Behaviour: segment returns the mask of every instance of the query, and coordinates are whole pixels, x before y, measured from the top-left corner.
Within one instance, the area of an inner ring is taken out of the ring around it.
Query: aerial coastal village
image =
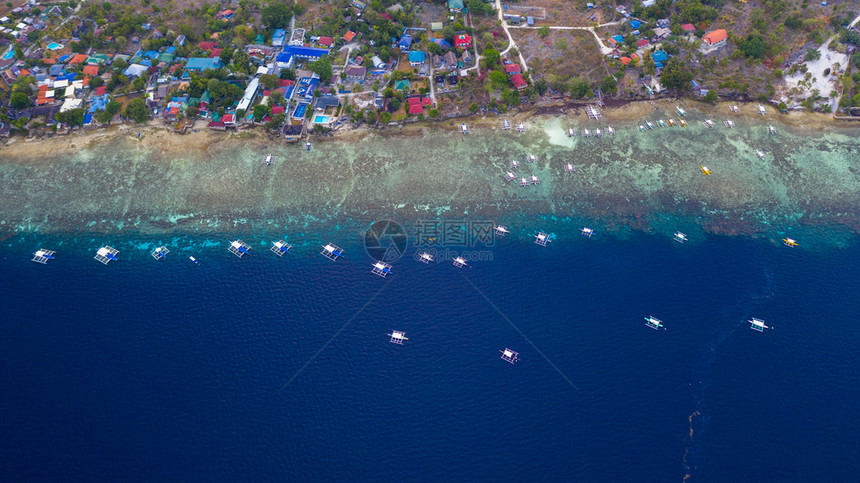
[[[48,2],[14,0],[0,5],[0,138],[53,136],[123,124],[156,123],[178,133],[201,129],[229,131],[257,129],[286,142],[360,126],[384,126],[532,109],[552,105],[610,105],[678,96],[705,103],[749,101],[769,105],[780,112],[811,111],[845,119],[860,114],[860,33],[857,29],[860,12],[857,2],[790,0],[646,0],[614,3],[561,0],[294,0],[141,0],[137,2],[82,1]]]

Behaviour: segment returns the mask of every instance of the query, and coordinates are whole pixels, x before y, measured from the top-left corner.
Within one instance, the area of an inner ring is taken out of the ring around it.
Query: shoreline
[[[583,109],[592,103],[563,102],[500,114],[474,114],[448,119],[432,120],[428,119],[391,126],[347,125],[326,135],[309,135],[317,142],[338,142],[359,140],[369,135],[398,136],[409,136],[426,129],[457,130],[460,124],[465,122],[472,128],[501,130],[498,124],[504,119],[510,120],[512,124],[562,116],[578,126],[590,123],[611,124],[634,124],[639,120],[651,119],[656,122],[657,117],[676,117],[674,107],[678,105],[701,114],[716,116],[715,120],[726,118],[753,120],[766,120],[800,131],[821,131],[828,127],[850,129],[852,125],[827,114],[803,112],[780,113],[771,108],[768,114],[775,113],[776,117],[764,116],[752,111],[756,102],[738,103],[722,102],[714,105],[684,98],[664,98],[655,100],[629,101],[618,102],[603,110],[604,118],[600,121],[589,120]],[[205,126],[182,134],[173,133],[170,125],[158,120],[151,120],[140,125],[127,123],[43,138],[26,138],[12,137],[0,146],[0,153],[5,159],[26,160],[30,162],[50,161],[48,158],[100,147],[110,142],[137,141],[137,133],[141,133],[139,146],[166,158],[173,154],[200,157],[220,144],[253,143],[261,147],[296,144],[272,137],[260,127],[225,132],[212,130]],[[734,104],[741,106],[742,112],[732,113],[728,107]],[[656,118],[653,111],[660,111]]]

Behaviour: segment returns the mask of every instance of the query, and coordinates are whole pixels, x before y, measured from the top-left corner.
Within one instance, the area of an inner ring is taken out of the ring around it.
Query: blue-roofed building
[[[152,64],[150,59],[144,59],[139,62],[140,64],[145,66],[150,67]]]
[[[425,63],[426,57],[425,52],[421,51],[409,51],[409,60],[410,66],[417,66]]]
[[[176,50],[176,47],[172,46],[165,48],[165,53],[174,54]]]
[[[106,106],[109,100],[108,94],[105,94],[101,96],[93,96],[91,99],[91,103],[88,112],[93,113],[97,111],[101,111],[106,109]]]
[[[310,103],[304,102],[298,104],[292,116],[295,119],[299,120],[303,119]]]
[[[285,29],[275,29],[273,34],[272,41],[273,46],[279,47],[284,46],[286,33]]]
[[[83,124],[86,125],[88,125],[92,123],[92,114],[88,113],[87,112],[84,116],[84,120]]]
[[[295,89],[295,86],[292,85],[285,87],[284,98],[288,100],[291,99]]]
[[[660,64],[665,65],[668,59],[668,58],[667,54],[663,51],[659,50],[651,54],[652,58],[653,59],[655,63],[659,63]]]
[[[407,51],[411,49],[411,45],[413,40],[409,34],[405,34],[398,40],[398,45],[401,51]]]
[[[432,39],[433,42],[437,44],[441,47],[446,50],[451,48],[451,43],[444,38],[439,38],[437,39]]]
[[[634,29],[639,29],[641,25],[641,22],[637,20],[631,20],[630,23],[631,28]]]
[[[618,44],[622,44],[624,43],[624,39],[622,35],[619,34],[619,35],[612,36],[611,39],[615,41]]]
[[[144,56],[150,59],[154,59],[158,58],[159,54],[159,52],[150,50],[145,53]]]
[[[49,71],[49,75],[53,77],[59,76],[63,74],[64,69],[65,65],[61,63],[55,63],[50,67]]]
[[[300,80],[295,89],[295,93],[296,97],[306,99],[308,102],[313,96],[314,91],[319,83],[319,77],[305,77]]]
[[[202,71],[208,69],[217,69],[223,65],[218,57],[212,58],[194,57],[190,58],[185,66],[185,71],[191,70]]]
[[[314,61],[329,53],[329,49],[318,48],[298,46],[286,45],[277,57],[277,61],[280,68],[290,68],[294,65],[295,59],[302,59]]]

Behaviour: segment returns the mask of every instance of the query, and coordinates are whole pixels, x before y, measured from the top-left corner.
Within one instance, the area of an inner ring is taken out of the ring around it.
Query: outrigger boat
[[[611,126],[607,126],[607,133],[609,136],[613,136],[615,132],[613,128]]]
[[[731,111],[736,113],[740,110],[739,109],[736,105],[732,105],[730,108]]]
[[[668,121],[669,126],[674,127],[676,124],[674,120],[675,119],[669,118]]]
[[[536,185],[540,183],[540,181],[538,177],[533,174],[532,174],[530,178],[531,183],[534,185]]]
[[[658,119],[658,121],[657,123],[659,127],[667,127],[667,125],[664,121],[663,119]]]
[[[775,134],[776,132],[775,128],[771,125],[769,125],[768,128],[769,133],[771,134]]]
[[[638,126],[640,132],[644,132],[646,129],[644,125],[640,123]]]
[[[708,119],[707,119],[702,122],[709,128],[713,128],[714,127],[714,123],[712,120]]]
[[[750,328],[755,331],[762,332],[766,329],[772,328],[765,325],[765,321],[760,319],[754,318],[754,317],[747,321],[751,324]]]
[[[509,130],[510,128],[510,124],[508,120],[504,118],[502,128],[504,130]]]
[[[681,127],[686,127],[687,125],[686,121],[683,119],[679,119],[679,123]]]
[[[595,136],[599,138],[600,137],[602,136],[602,133],[600,129],[598,128],[596,129],[595,130]]]
[[[272,164],[274,160],[274,156],[271,154],[267,154],[269,155],[266,155],[262,162],[262,164],[268,165],[267,166]]]
[[[765,153],[762,151],[761,150],[757,150],[756,153],[757,158],[762,159],[766,158],[765,157]]]
[[[711,174],[709,168],[703,165],[701,167],[702,174],[710,176]]]
[[[646,325],[650,328],[655,329],[653,330],[665,329],[665,328],[662,323],[662,321],[652,316],[648,316],[650,317],[645,317]]]
[[[521,177],[521,178],[520,182],[521,186],[526,186],[528,185],[528,181],[525,177]]]
[[[766,110],[763,106],[759,104],[758,107],[759,112],[761,115],[765,115],[766,114]]]
[[[724,125],[728,128],[733,128],[735,127],[735,123],[733,121],[729,120],[725,120],[724,123]]]
[[[510,164],[510,167],[514,169],[518,169],[520,166],[519,162],[516,160],[512,160]]]
[[[574,137],[575,135],[575,130],[572,128],[568,128],[567,133],[568,137]]]
[[[654,124],[652,122],[648,121],[646,121],[646,125],[649,130],[652,129],[654,129]]]
[[[590,137],[590,131],[586,128],[584,128],[583,131],[583,136],[586,138]]]
[[[676,106],[676,111],[680,117],[686,117],[687,113],[684,109],[679,106]]]
[[[533,154],[529,154],[529,161],[532,163],[536,163],[537,161],[537,159],[535,155]]]
[[[685,243],[688,239],[686,235],[679,231],[674,233],[674,241],[681,243]]]
[[[512,180],[516,179],[516,174],[512,172],[506,172],[506,173],[504,176],[505,181],[508,182],[512,181]]]
[[[569,173],[573,173],[575,171],[575,167],[571,163],[567,163],[565,166],[565,170]]]
[[[798,244],[795,239],[789,238],[784,238],[783,241],[786,246],[792,247],[796,247],[799,245]]]
[[[505,226],[501,225],[497,225],[494,230],[496,235],[502,237],[503,237],[510,233],[509,229]]]
[[[526,129],[525,125],[523,123],[519,123],[516,128],[518,132],[524,132]]]

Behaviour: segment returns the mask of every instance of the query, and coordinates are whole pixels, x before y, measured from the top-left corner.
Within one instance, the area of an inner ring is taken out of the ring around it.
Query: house
[[[688,34],[694,32],[696,29],[694,25],[689,23],[685,24],[683,24],[680,26],[683,31]]]
[[[295,59],[303,59],[313,61],[317,60],[330,52],[328,49],[287,45],[277,57],[277,61],[280,68],[291,68]]]
[[[651,56],[654,61],[657,68],[661,68],[667,64],[668,58],[667,54],[663,50],[658,50],[651,54]]]
[[[614,41],[616,45],[617,44],[623,44],[624,42],[624,38],[622,35],[618,34],[619,35],[612,36],[610,39],[610,41]]]
[[[408,112],[410,114],[423,114],[423,105],[420,96],[415,96],[407,98]]]
[[[443,50],[447,50],[451,48],[451,45],[446,38],[438,38],[436,39],[432,39],[432,43],[433,42],[439,45]]]
[[[509,63],[504,65],[505,70],[506,74],[510,75],[514,74],[521,73],[521,68],[519,64],[515,63]]]
[[[404,34],[398,41],[398,45],[401,51],[410,51],[412,42],[412,37],[408,34]]]
[[[343,40],[347,43],[351,42],[357,35],[356,32],[351,31],[347,31],[347,33],[343,35]]]
[[[244,92],[243,96],[239,102],[237,106],[237,110],[242,110],[247,112],[256,96],[259,88],[259,78],[256,77],[250,81]]]
[[[230,114],[226,114],[221,117],[221,121],[225,126],[226,127],[234,127],[236,126],[236,122],[235,115],[231,113]]]
[[[631,20],[629,23],[632,29],[636,30],[640,28],[641,24],[641,22],[637,20]]]
[[[300,140],[303,129],[303,125],[295,125],[285,124],[282,131],[286,142],[294,142]]]
[[[232,19],[235,13],[233,10],[228,9],[222,11],[217,14],[215,18],[223,21],[226,22]]]
[[[472,37],[466,34],[457,34],[455,36],[454,43],[457,48],[470,48],[472,41]]]
[[[461,55],[461,60],[465,66],[466,65],[471,64],[474,60],[472,55],[469,50],[464,50],[462,56]]]
[[[449,69],[455,69],[457,66],[457,60],[456,55],[450,51],[442,56],[443,67]]]
[[[184,45],[186,41],[186,36],[184,35],[180,35],[178,36],[177,36],[174,42],[175,45],[180,47]]]
[[[704,35],[703,40],[709,45],[713,47],[720,47],[726,44],[727,38],[728,37],[726,29],[718,29],[714,31]]]
[[[448,8],[450,12],[458,13],[462,11],[464,7],[464,3],[463,0],[448,0]]]
[[[653,29],[654,34],[654,38],[658,40],[668,38],[670,34],[671,36],[671,31],[669,28],[663,27],[658,27]]]
[[[364,80],[366,76],[367,71],[367,67],[361,66],[352,65],[347,67],[344,71],[345,77],[347,81],[352,82],[359,82]]]
[[[97,65],[91,64],[85,66],[82,71],[84,75],[94,76],[98,76],[99,66]]]
[[[410,81],[406,79],[402,79],[394,82],[393,89],[397,91],[403,90],[408,91],[411,89]]]
[[[381,69],[385,67],[385,62],[379,57],[375,55],[371,57],[371,61],[373,65],[373,67],[377,69]]]
[[[317,42],[317,44],[325,47],[330,48],[333,44],[334,41],[332,37],[320,37],[320,38]]]
[[[274,115],[281,114],[285,114],[285,107],[281,106],[273,106],[271,109],[271,114]]]
[[[511,80],[515,88],[519,90],[525,89],[528,85],[524,79],[521,74],[518,73],[511,76]]]
[[[223,48],[214,48],[210,51],[209,58],[214,58],[219,57],[219,59],[222,52],[223,52]]]
[[[339,104],[339,99],[335,96],[320,96],[316,101],[314,105],[314,109],[324,111],[329,108],[332,107],[336,108]]]
[[[431,22],[431,31],[439,31],[443,30],[443,23],[441,22]]]
[[[425,63],[426,57],[425,52],[421,51],[409,51],[409,60],[410,66],[414,67]]]
[[[272,40],[272,45],[276,47],[281,47],[284,45],[286,38],[286,33],[285,29],[274,29]]]
[[[641,5],[642,3],[643,8],[647,8],[656,4],[656,0],[642,0]]]
[[[140,76],[147,72],[148,68],[140,64],[130,64],[122,73],[130,78]]]
[[[199,48],[204,51],[209,51],[214,48],[217,44],[216,42],[208,41],[201,41],[198,45]]]
[[[637,41],[637,48],[641,48],[647,46],[649,43],[650,42],[646,39],[641,39]]]
[[[222,63],[218,57],[211,58],[203,57],[193,57],[188,59],[188,61],[185,66],[185,71],[203,71],[209,69],[217,69],[221,67]]]

